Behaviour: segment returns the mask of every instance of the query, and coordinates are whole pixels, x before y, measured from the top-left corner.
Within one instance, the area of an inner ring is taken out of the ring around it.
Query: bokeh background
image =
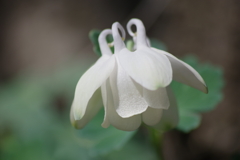
[[[6,1],[0,0],[0,76],[1,94],[5,96],[4,100],[14,102],[20,96],[8,90],[15,90],[20,82],[27,83],[19,88],[21,95],[25,94],[25,87],[36,86],[25,79],[25,75],[33,82],[45,83],[46,77],[56,84],[61,81],[60,85],[54,86],[45,86],[46,92],[50,93],[49,87],[57,88],[50,96],[55,107],[51,108],[58,117],[68,117],[64,113],[70,109],[69,102],[65,100],[65,90],[68,86],[64,84],[64,80],[78,78],[79,74],[72,78],[70,73],[73,69],[66,69],[69,64],[79,64],[83,66],[78,72],[83,72],[98,58],[92,51],[92,44],[88,37],[89,30],[110,28],[113,22],[118,21],[125,26],[128,20],[132,18],[140,18],[145,24],[148,36],[162,41],[167,47],[169,52],[179,57],[190,54],[195,55],[202,62],[207,62],[220,67],[224,70],[225,85],[224,90],[224,99],[215,110],[203,114],[202,122],[199,128],[187,134],[174,130],[165,134],[163,154],[166,160],[183,160],[192,159],[217,160],[238,159],[240,152],[240,103],[239,99],[240,79],[239,64],[240,58],[240,0],[203,0],[199,1],[185,0],[100,0],[11,0]],[[5,141],[13,132],[9,126],[14,125],[20,127],[17,119],[15,124],[2,122],[0,136],[0,154],[4,158],[6,152],[13,154],[18,152],[11,148],[7,151],[6,146],[13,141]],[[2,113],[10,119],[24,111],[20,109],[25,104],[19,104],[17,109],[10,112]],[[31,98],[31,91],[25,98],[37,103],[41,100]],[[64,78],[55,75],[63,70],[67,70]],[[48,124],[48,119],[40,116],[37,121],[45,121],[44,124]],[[33,115],[25,118],[29,121],[37,117]],[[70,88],[72,92],[67,92],[72,99],[74,88]],[[40,92],[37,87],[32,93]],[[71,127],[70,123],[65,126]]]

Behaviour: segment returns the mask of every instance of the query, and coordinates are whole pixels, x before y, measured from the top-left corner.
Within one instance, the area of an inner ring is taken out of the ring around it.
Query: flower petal
[[[179,82],[183,83],[199,90],[205,93],[208,93],[208,90],[206,85],[203,79],[199,73],[196,70],[186,63],[180,60],[171,54],[164,51],[153,48],[151,48],[155,51],[161,54],[163,54],[167,56],[171,63],[173,71],[173,79]]]
[[[153,90],[149,90],[143,87],[134,81],[134,83],[139,92],[148,104],[149,107],[157,109],[168,109],[170,105],[169,98],[168,100],[168,95],[166,89],[161,87],[156,90],[152,91]]]
[[[73,111],[73,107],[71,107],[70,115],[70,119],[72,124],[75,128],[80,129],[84,127],[98,112],[102,107],[102,101],[101,92],[99,88],[93,95],[89,101],[86,111],[84,115],[81,119],[82,120],[75,120],[74,117]]]
[[[72,106],[75,120],[79,120],[84,116],[87,106],[89,100],[92,96],[94,92],[98,89],[109,76],[111,73],[114,67],[115,63],[115,56],[107,56],[105,55],[100,58],[90,69],[86,71],[80,79],[77,85],[75,92],[75,94]]]
[[[123,49],[118,53],[116,55],[121,65],[131,78],[132,78],[138,83],[144,87],[150,90],[155,90],[159,88],[160,87],[165,87],[169,85],[172,79],[172,70],[171,65],[168,59],[165,55],[159,54],[158,54],[148,47],[143,46],[138,48],[136,51],[132,52],[126,49]]]
[[[142,119],[144,123],[148,125],[153,126],[159,123],[160,120],[162,116],[163,110],[161,109],[156,109],[149,107],[148,108],[142,115]]]
[[[107,92],[106,83],[105,81],[101,87],[101,90],[103,102],[105,114],[104,116],[104,120],[102,124],[101,123],[102,127],[107,128],[109,127],[110,123],[108,120],[107,115],[108,114],[107,109],[107,100],[108,102],[107,96]]]
[[[160,88],[156,89],[158,90],[152,91],[145,88],[143,88],[143,96],[144,98],[147,102],[149,106],[149,107],[159,109],[168,109],[170,105],[167,93],[166,88],[165,88],[160,87]]]
[[[118,62],[113,72],[110,77],[110,81],[114,100],[115,108],[117,112],[122,118],[126,118],[143,113],[147,109],[148,105],[135,86],[133,81],[123,69],[119,64]]]
[[[113,96],[112,92],[115,92],[113,91],[112,91],[109,80],[107,80],[107,82],[105,86],[106,87],[107,99],[107,103],[106,107],[107,111],[107,118],[111,125],[112,125],[118,129],[126,131],[132,131],[137,129],[141,124],[141,115],[136,115],[129,118],[123,118],[119,116],[115,109],[114,104]]]
[[[162,131],[166,131],[173,128],[178,124],[179,118],[178,108],[176,100],[174,95],[173,92],[172,92],[170,87],[166,87],[170,103],[170,106],[168,110],[164,110],[162,116],[161,120],[158,124],[157,123],[154,127]]]

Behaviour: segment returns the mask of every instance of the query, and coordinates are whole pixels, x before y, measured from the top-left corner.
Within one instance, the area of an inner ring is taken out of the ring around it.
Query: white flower
[[[122,33],[123,37],[125,37],[125,32],[121,25],[117,22],[112,25],[112,30],[108,29],[103,31],[99,37],[99,42],[102,56],[80,79],[77,85],[71,111],[71,123],[77,128],[83,128],[87,122],[91,120],[97,113],[102,106],[101,95],[105,110],[104,122],[102,124],[103,127],[108,127],[110,124],[119,129],[129,131],[137,129],[141,124],[142,120],[146,125],[157,125],[161,118],[164,109],[170,108],[163,116],[163,118],[168,119],[167,114],[176,115],[175,118],[172,118],[173,123],[176,123],[178,118],[177,114],[176,103],[168,102],[172,99],[171,95],[168,100],[169,91],[165,88],[170,84],[173,78],[196,88],[202,90],[202,83],[205,87],[205,84],[201,77],[193,68],[166,52],[149,47],[146,36],[144,27],[141,21],[136,19],[131,19],[128,24],[128,30],[130,34],[136,36],[132,32],[130,28],[133,23],[137,26],[136,51],[132,52],[127,49],[119,33],[118,28]],[[114,54],[112,54],[106,41],[106,36],[112,33],[114,41]],[[99,89],[101,86],[101,93]]]

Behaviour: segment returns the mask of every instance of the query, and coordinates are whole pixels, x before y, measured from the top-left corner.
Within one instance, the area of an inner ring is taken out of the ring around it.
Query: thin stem
[[[126,46],[128,50],[133,51],[134,42],[132,40],[128,40],[126,44]]]
[[[159,160],[163,160],[164,159],[163,156],[163,133],[162,133],[157,130],[153,128],[149,127],[148,129],[150,133],[151,142],[153,146],[154,147],[159,159]]]

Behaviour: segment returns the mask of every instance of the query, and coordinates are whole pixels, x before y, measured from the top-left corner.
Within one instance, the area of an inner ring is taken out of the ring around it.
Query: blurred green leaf
[[[0,121],[4,123],[6,127],[11,127],[11,130],[13,130],[14,134],[19,134],[17,135],[26,140],[39,137],[45,136],[46,130],[51,129],[49,125],[49,121],[53,123],[55,117],[49,108],[46,107],[50,105],[50,99],[53,98],[48,89],[41,85],[36,84],[33,82],[21,79],[22,80],[15,81],[10,85],[2,89],[0,93]]]
[[[21,160],[36,159],[66,159],[71,160],[78,159],[91,160],[98,159],[97,157],[107,154],[114,150],[119,149],[128,142],[135,132],[126,132],[118,130],[113,127],[105,129],[100,126],[104,116],[103,110],[82,130],[76,130],[71,126],[69,118],[69,112],[76,84],[80,77],[89,66],[92,63],[78,62],[53,74],[42,76],[36,76],[29,74],[17,78],[7,85],[1,86],[0,95],[0,148],[1,150],[0,155],[1,159]],[[63,97],[67,107],[63,111],[65,113],[58,113],[56,102],[56,98],[60,96]]]
[[[138,139],[135,138],[130,141],[123,147],[120,150],[111,152],[111,153],[103,158],[103,160],[158,160],[158,158],[153,147],[147,142],[146,142],[144,138]]]
[[[101,127],[101,124],[103,120],[104,116],[104,110],[102,109],[99,113],[86,127],[81,130],[77,131],[78,134],[81,139],[84,138],[86,142],[88,142],[87,146],[88,146],[90,153],[90,154],[95,156],[100,154],[104,154],[108,153],[113,150],[120,149],[126,142],[130,140],[130,138],[134,135],[135,131],[129,132],[119,130],[111,126],[109,128],[105,129]]]
[[[158,40],[154,39],[150,39],[150,42],[152,47],[166,51],[167,51],[167,46],[162,42]]]
[[[188,132],[196,128],[200,125],[201,120],[201,116],[199,114],[192,112],[187,111],[189,110],[181,110],[180,108],[179,113],[180,117],[180,121],[178,125],[178,129],[179,129],[184,132]]]
[[[101,32],[100,30],[91,30],[89,33],[89,37],[93,45],[93,50],[98,56],[102,56],[101,49],[100,51],[100,46],[98,40],[98,38]],[[113,42],[113,38],[112,35],[108,35],[106,38],[107,42],[109,43]],[[114,47],[110,47],[111,50],[114,54]]]
[[[100,47],[98,42],[98,38],[101,32],[100,30],[91,30],[89,33],[89,37],[93,45],[93,51],[99,56],[103,55],[102,54],[100,50]]]
[[[44,145],[44,143],[40,141],[36,141],[26,142],[20,140],[13,136],[9,136],[2,141],[1,146],[1,150],[2,154],[0,154],[0,158],[2,159],[21,160],[33,160],[31,159],[38,160],[43,160],[41,159],[47,160],[51,160],[50,154],[51,150],[49,146]]]
[[[205,81],[208,87],[209,93],[205,94],[195,89],[183,84],[181,84],[177,82],[173,82],[172,85],[171,85],[176,96],[179,108],[180,116],[180,120],[179,124],[177,128],[182,131],[184,132],[188,132],[196,128],[200,125],[200,119],[201,121],[200,113],[201,113],[213,110],[222,99],[223,98],[222,89],[224,84],[223,75],[223,71],[218,67],[208,64],[200,64],[195,57],[191,56],[189,56],[183,59],[183,60],[191,66],[198,71]]]

